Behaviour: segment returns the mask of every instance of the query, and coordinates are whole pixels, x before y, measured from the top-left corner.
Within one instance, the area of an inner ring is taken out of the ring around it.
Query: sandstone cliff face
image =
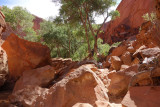
[[[43,22],[43,19],[34,15],[32,15],[36,18],[33,20],[34,26],[33,24],[33,29],[36,31],[40,29],[40,23]]]
[[[113,21],[107,22],[103,29],[105,29],[105,33],[100,35],[100,37],[104,39],[104,43],[105,42],[112,44],[114,42],[123,41],[121,40],[127,39],[128,36],[132,36],[138,33],[139,29],[138,29],[144,21],[142,17],[144,14],[149,12],[149,13],[155,10],[154,5],[154,0],[122,0],[120,4],[117,8],[117,9],[120,13],[120,17]]]

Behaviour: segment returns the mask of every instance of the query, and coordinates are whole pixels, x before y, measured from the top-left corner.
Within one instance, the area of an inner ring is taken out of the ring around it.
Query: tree
[[[55,2],[59,1],[61,4],[60,12],[60,16],[64,18],[64,20],[68,21],[70,23],[77,23],[81,25],[82,25],[85,30],[85,33],[88,46],[88,51],[91,55],[91,49],[89,39],[89,32],[94,38],[94,53],[97,53],[97,39],[99,34],[101,30],[101,29],[105,23],[109,16],[116,15],[114,11],[110,12],[109,9],[111,6],[115,5],[116,2],[113,0],[53,0],[53,2]],[[93,25],[95,22],[94,18],[96,17],[94,16],[104,15],[105,13],[107,14],[104,19],[103,23],[99,25],[98,29],[96,31],[93,29]],[[118,13],[117,10],[116,13]],[[93,58],[93,53],[92,56]]]
[[[34,16],[27,11],[26,9],[19,6],[13,7],[13,9],[8,8],[7,6],[3,6],[2,11],[4,13],[6,22],[9,23],[9,24],[17,34],[18,35],[23,38],[25,39],[25,38],[29,40],[31,40],[35,41],[36,38],[35,37],[37,36],[36,33],[32,27],[33,27],[33,22]],[[32,39],[34,38],[34,40]],[[33,35],[33,38],[32,37]]]

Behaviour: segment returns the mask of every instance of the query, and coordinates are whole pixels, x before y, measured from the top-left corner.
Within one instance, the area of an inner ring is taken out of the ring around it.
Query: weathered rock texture
[[[6,52],[7,53],[8,61],[8,66],[10,74],[11,77],[15,78],[21,76],[23,71],[28,70],[29,70],[40,67],[46,65],[48,65],[50,62],[50,51],[48,47],[46,46],[44,46],[39,43],[31,42],[21,39],[17,36],[13,34],[11,34],[6,40],[3,44],[2,47]]]
[[[114,42],[122,41],[122,40],[126,39],[130,36],[132,36],[138,34],[138,29],[144,21],[142,17],[144,14],[149,12],[149,13],[155,10],[154,0],[122,0],[117,9],[120,13],[120,18],[117,18],[116,20],[108,22],[103,29],[105,29],[105,33],[103,34],[101,34],[101,38],[103,38],[104,42],[106,42],[112,44]]]
[[[28,107],[28,106],[37,107],[42,107],[40,106],[47,107],[71,107],[77,103],[79,102],[84,103],[88,103],[93,106],[95,106],[97,102],[108,102],[108,98],[107,93],[106,95],[107,89],[106,90],[105,86],[101,80],[92,70],[93,68],[95,72],[95,69],[99,70],[93,65],[83,65],[76,69],[72,69],[68,75],[48,89],[42,88],[38,88],[38,89],[42,90],[42,92],[38,91],[38,92],[35,90],[36,88],[35,86],[28,86],[20,90],[14,92],[10,98],[11,101],[14,105],[15,103]],[[35,93],[35,96],[33,100],[32,97],[34,96]],[[33,87],[33,91],[31,88]],[[39,95],[39,97],[36,96]],[[29,92],[30,90],[30,94]]]
[[[133,65],[135,66],[132,66],[122,71],[118,71],[118,72],[113,71],[108,74],[108,78],[112,80],[111,81],[110,84],[108,88],[109,92],[108,92],[111,97],[120,97],[124,96],[127,92],[128,90],[128,86],[130,82],[130,80],[138,71],[138,65]]]
[[[0,88],[2,86],[7,79],[7,76],[9,75],[8,72],[9,74],[8,69],[7,56],[7,54],[6,53],[0,46]]]
[[[3,85],[7,78],[8,74],[8,65],[7,60],[8,62],[7,58],[7,55],[5,50],[1,47],[0,48],[0,87]],[[5,17],[1,11],[0,9],[0,37],[3,31],[4,32],[6,28],[6,24],[4,19]],[[1,42],[0,44],[1,46]]]
[[[128,92],[124,98],[122,102],[122,104],[126,107],[159,107],[160,103],[159,101],[160,99],[158,96],[160,95],[160,88],[159,86],[157,87],[145,86],[147,87],[134,87],[130,88]]]
[[[25,86],[30,85],[44,87],[48,87],[48,83],[52,80],[53,80],[55,75],[55,71],[54,68],[48,65],[40,68],[39,68],[27,71],[24,71],[23,74],[20,79],[16,82],[14,90],[13,90],[14,92],[24,88]]]
[[[6,17],[4,15],[1,11],[0,9],[0,36],[1,34],[1,33],[5,31],[6,27],[6,23],[4,18]]]

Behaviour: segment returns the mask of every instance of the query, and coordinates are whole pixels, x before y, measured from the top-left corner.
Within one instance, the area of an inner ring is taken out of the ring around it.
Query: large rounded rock
[[[23,71],[28,70],[29,70],[43,66],[50,64],[50,51],[48,47],[40,44],[41,43],[30,42],[26,40],[21,39],[17,36],[13,34],[11,34],[2,45],[2,48],[6,51],[8,58],[8,66],[10,74],[10,77],[15,78],[19,77],[21,76]]]
[[[116,56],[112,56],[111,59],[111,65],[116,71],[120,70],[122,64],[123,64],[120,58]]]
[[[127,93],[128,89],[128,87],[131,77],[135,75],[138,71],[138,65],[134,65],[130,67],[124,70],[125,71],[111,72],[112,73],[108,74],[108,78],[112,80],[111,81],[110,84],[108,88],[109,92],[108,92],[111,97],[122,97]]]
[[[48,87],[50,81],[54,79],[55,75],[55,71],[54,68],[48,65],[40,68],[39,68],[31,70],[30,70],[23,72],[23,74],[20,78],[16,83],[13,91],[15,92],[16,91],[23,89],[25,86],[30,85],[44,87]]]

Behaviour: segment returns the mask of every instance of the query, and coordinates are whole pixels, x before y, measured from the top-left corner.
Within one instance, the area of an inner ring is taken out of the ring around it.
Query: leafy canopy
[[[26,9],[19,6],[13,7],[13,9],[8,8],[7,6],[3,6],[2,11],[4,13],[6,22],[9,23],[9,24],[17,34],[18,35],[23,38],[31,41],[36,41],[37,37],[35,36],[37,36],[35,31],[34,31],[32,27],[33,27],[33,22],[34,16],[27,11]]]

